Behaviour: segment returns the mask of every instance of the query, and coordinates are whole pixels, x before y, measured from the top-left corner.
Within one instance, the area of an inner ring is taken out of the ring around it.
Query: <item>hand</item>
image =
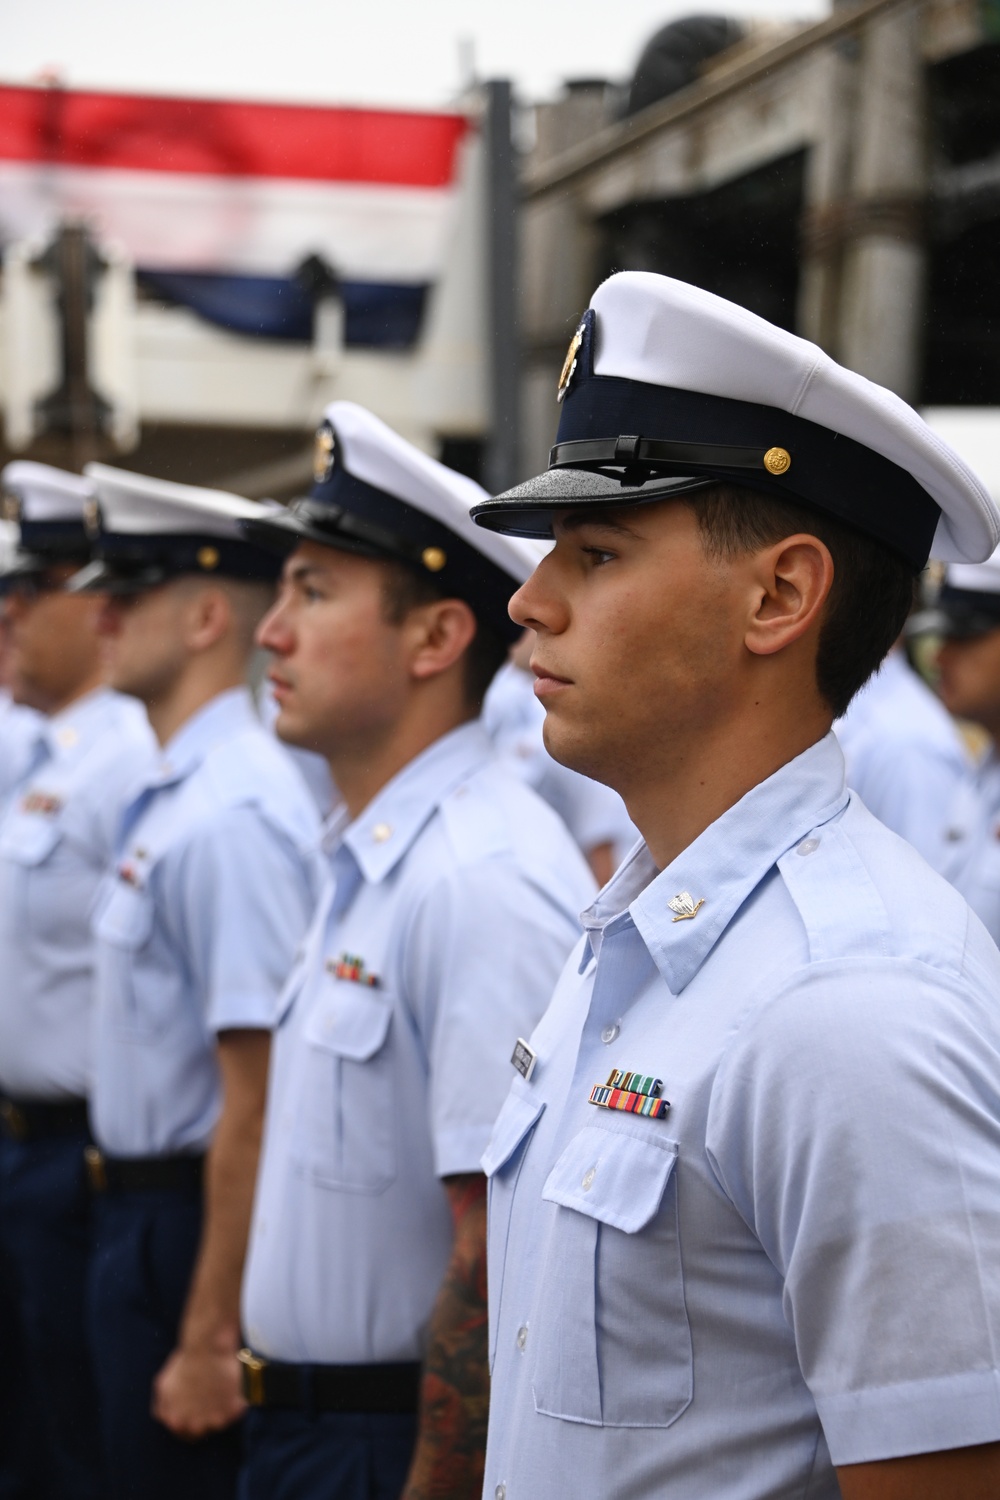
[[[185,1440],[195,1440],[227,1427],[242,1416],[247,1406],[241,1394],[241,1378],[235,1343],[219,1347],[180,1347],[174,1350],[154,1380],[153,1389],[152,1415],[178,1437]]]

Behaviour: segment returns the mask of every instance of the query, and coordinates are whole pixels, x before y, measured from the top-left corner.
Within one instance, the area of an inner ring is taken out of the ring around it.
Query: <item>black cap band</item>
[[[206,578],[223,576],[245,581],[274,583],[280,571],[280,561],[272,551],[238,537],[219,537],[208,534],[127,534],[102,531],[92,542],[90,551],[96,565],[86,569],[79,581],[74,580],[74,591],[138,592],[157,586],[173,578],[191,574]]]

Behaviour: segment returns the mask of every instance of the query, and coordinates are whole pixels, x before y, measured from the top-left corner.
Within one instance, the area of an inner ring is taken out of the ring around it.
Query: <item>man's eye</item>
[[[592,559],[595,566],[600,566],[614,559],[616,555],[612,552],[597,547],[587,546],[582,549],[585,554]]]

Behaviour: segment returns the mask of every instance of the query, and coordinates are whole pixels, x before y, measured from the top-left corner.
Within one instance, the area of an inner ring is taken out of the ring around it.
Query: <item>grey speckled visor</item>
[[[658,476],[641,485],[623,485],[614,477],[587,470],[564,467],[550,470],[474,507],[470,513],[477,524],[487,529],[511,535],[538,538],[551,538],[554,511],[582,504],[633,505],[665,500],[709,488],[719,483],[719,479],[703,476]]]

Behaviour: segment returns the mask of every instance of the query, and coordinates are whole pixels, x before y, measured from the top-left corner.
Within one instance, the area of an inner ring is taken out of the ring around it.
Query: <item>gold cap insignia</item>
[[[84,501],[83,512],[84,527],[88,537],[92,539],[96,538],[100,532],[100,511],[98,501],[92,497]]]
[[[9,493],[4,493],[0,502],[0,515],[5,520],[16,523],[20,521],[21,515],[21,505],[18,497]]]
[[[439,572],[446,564],[448,555],[439,547],[428,547],[423,550],[421,558],[423,564],[430,572]]]
[[[781,475],[787,472],[791,466],[791,457],[787,450],[778,446],[768,449],[764,456],[763,463],[768,472],[773,475]]]
[[[329,423],[323,423],[317,431],[315,438],[313,462],[313,476],[316,483],[325,483],[331,476],[335,463],[336,441],[333,429]]]
[[[560,375],[557,390],[557,401],[562,402],[570,388],[577,366],[577,357],[583,342],[585,327],[585,321],[581,321],[570,342]]]
[[[196,560],[199,567],[207,571],[213,570],[217,567],[220,560],[220,556],[218,551],[215,547],[209,546],[203,546],[198,551],[196,555]]]

